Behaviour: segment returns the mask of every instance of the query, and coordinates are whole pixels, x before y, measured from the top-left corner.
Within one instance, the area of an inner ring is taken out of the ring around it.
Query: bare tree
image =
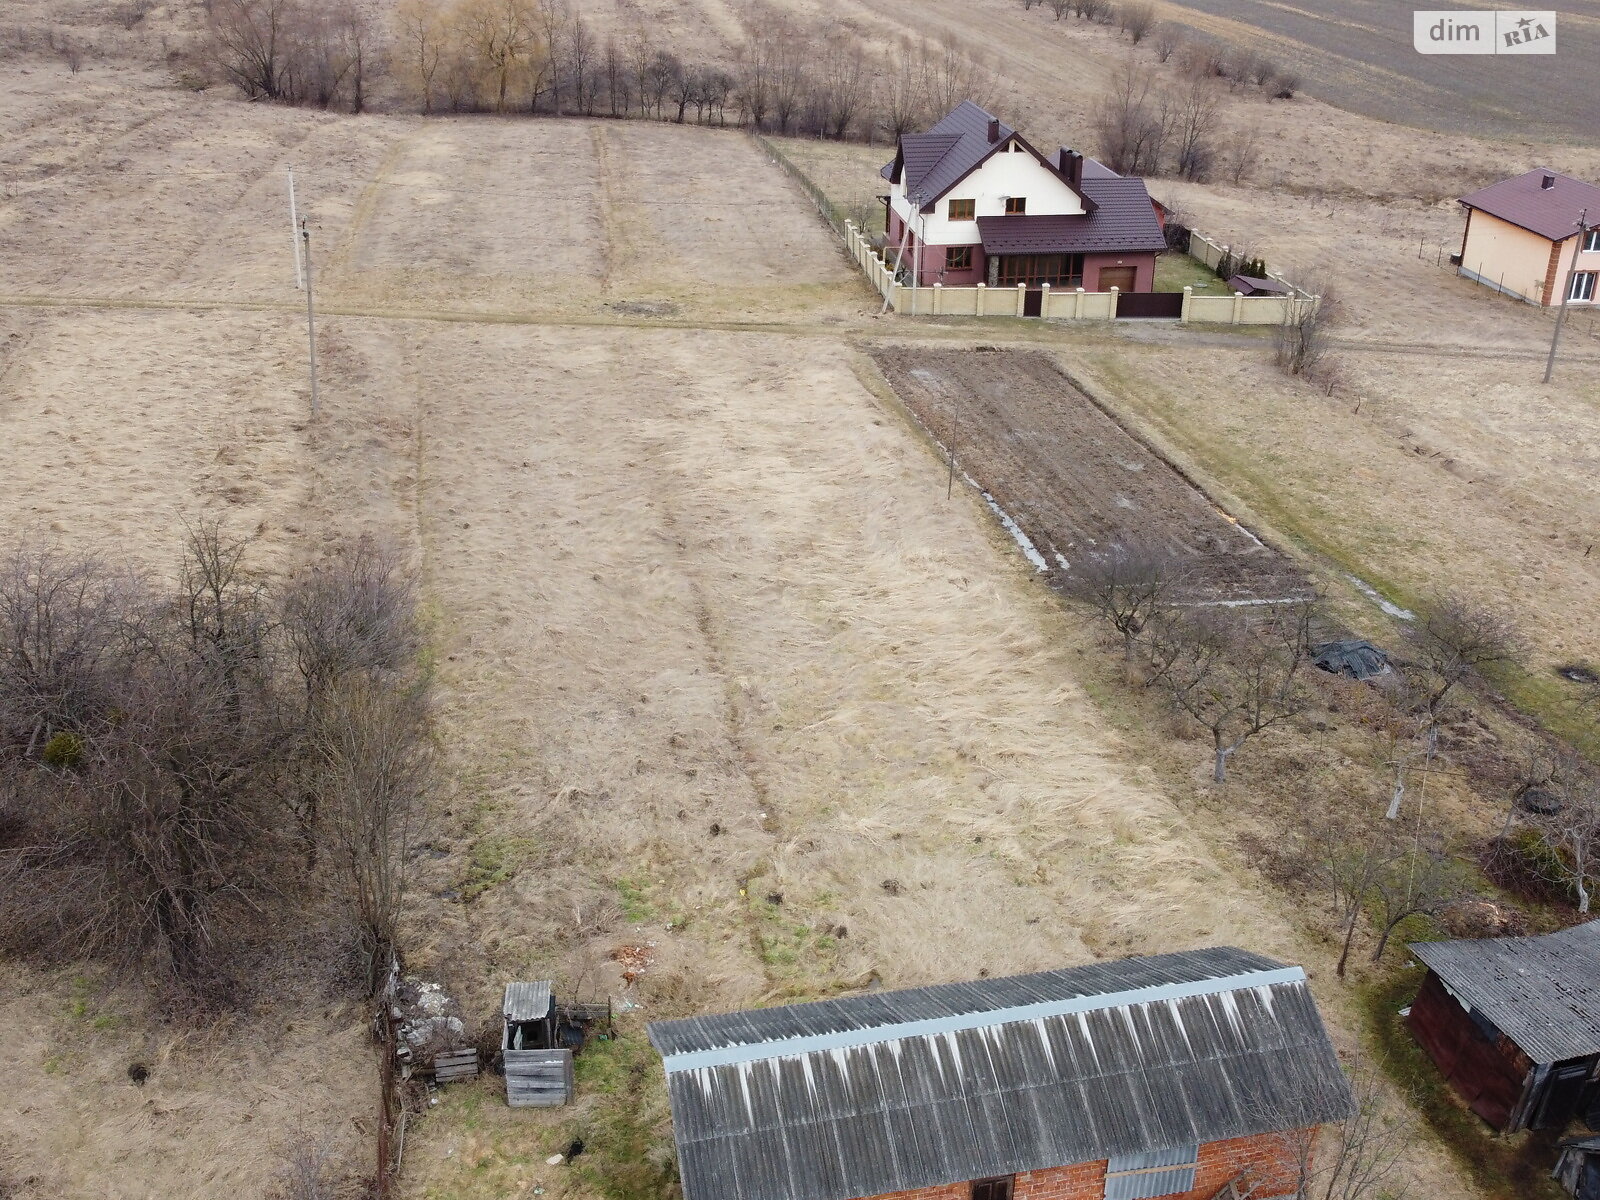
[[[1141,42],[1150,31],[1156,20],[1154,5],[1147,0],[1125,0],[1118,9],[1118,21],[1120,29],[1127,34],[1134,44]]]
[[[1403,853],[1403,846],[1390,832],[1392,826],[1360,821],[1358,817],[1330,810],[1310,815],[1296,835],[1296,853],[1303,879],[1327,892],[1332,899],[1341,936],[1341,951],[1335,974],[1344,978],[1363,911],[1379,882]]]
[[[375,956],[393,947],[408,832],[422,810],[428,782],[427,691],[407,579],[391,559],[358,545],[281,596],[246,567],[245,544],[228,538],[214,521],[192,525],[175,583],[167,585],[51,552],[20,551],[0,574],[0,826],[8,832],[0,857],[0,949],[71,959],[97,957],[150,971],[201,1001],[221,1004],[238,998],[237,956],[298,935],[319,905],[341,896],[353,940]],[[325,840],[334,871],[314,871],[301,850],[308,835]],[[325,812],[321,824],[304,820],[308,792]]]
[[[1166,63],[1183,41],[1178,27],[1169,22],[1161,22],[1154,31],[1153,44],[1158,62]]]
[[[1237,186],[1256,171],[1260,159],[1260,142],[1258,125],[1251,123],[1230,131],[1227,140],[1227,171],[1230,182]]]
[[[1106,552],[1082,557],[1068,576],[1069,593],[1082,602],[1093,606],[1122,636],[1125,661],[1132,664],[1140,636],[1154,619],[1168,611],[1175,589],[1184,573],[1181,563],[1166,551],[1142,545],[1116,545]]]
[[[1411,1132],[1405,1125],[1403,1102],[1391,1099],[1382,1073],[1370,1060],[1358,1059],[1346,1068],[1352,1099],[1351,1113],[1343,1121],[1317,1128],[1308,1120],[1304,1127],[1274,1134],[1282,1150],[1281,1159],[1292,1177],[1291,1190],[1284,1192],[1285,1179],[1244,1176],[1236,1182],[1235,1194],[1243,1198],[1257,1195],[1291,1197],[1295,1200],[1407,1200],[1407,1187],[1403,1172],[1410,1153]]]
[[[1095,126],[1101,154],[1107,166],[1121,174],[1153,173],[1159,165],[1166,133],[1162,120],[1152,71],[1129,60],[1113,73],[1111,89],[1104,98],[1096,115]]]
[[[411,87],[421,95],[425,115],[433,111],[435,88],[443,54],[446,32],[439,8],[432,0],[406,0],[396,12],[396,30],[400,40],[402,69]]]
[[[226,78],[248,97],[275,100],[289,99],[293,89],[288,55],[293,41],[292,25],[298,14],[295,0],[214,0],[207,8],[208,28],[211,56]]]
[[[1452,593],[1435,603],[1409,631],[1414,660],[1407,665],[1419,689],[1420,704],[1435,731],[1452,695],[1458,689],[1479,678],[1485,668],[1513,665],[1523,653],[1522,636],[1511,621],[1496,611]]]
[[[1546,882],[1568,891],[1575,897],[1579,913],[1590,913],[1593,893],[1600,873],[1600,779],[1591,765],[1572,753],[1556,755],[1537,785],[1540,804],[1529,803],[1526,789],[1513,804],[1513,815],[1519,804],[1525,811],[1525,820],[1546,852],[1538,857],[1538,868]],[[1508,815],[1507,834],[1513,818]]]
[[[327,1143],[301,1131],[283,1151],[282,1164],[276,1173],[271,1193],[271,1200],[337,1200],[346,1193],[345,1181],[336,1156]]]
[[[1338,300],[1335,290],[1326,279],[1301,273],[1291,281],[1296,290],[1285,302],[1284,315],[1275,332],[1274,356],[1277,366],[1291,376],[1302,375],[1314,369],[1329,352],[1331,340],[1331,327],[1337,318]]]
[[[1167,92],[1162,99],[1162,125],[1168,130],[1177,172],[1185,179],[1202,182],[1209,179],[1217,156],[1216,143],[1220,120],[1220,113],[1214,86],[1206,79],[1193,79],[1182,89]]]
[[[405,891],[407,858],[423,813],[431,766],[427,735],[426,678],[415,677],[401,684],[368,675],[347,679],[329,699],[316,735],[328,804],[327,824],[333,855],[341,871],[363,958],[368,995],[377,991],[398,948],[398,924]]]
[[[1166,663],[1159,677],[1175,705],[1211,735],[1213,749],[1213,781],[1225,783],[1227,762],[1249,739],[1297,716],[1309,701],[1303,686],[1303,669],[1308,660],[1308,635],[1314,609],[1312,602],[1278,606],[1246,617],[1240,609],[1185,610],[1156,624],[1151,636]]]
[[[1375,912],[1374,921],[1379,935],[1371,956],[1372,963],[1379,962],[1396,928],[1409,917],[1420,915],[1436,916],[1457,903],[1471,890],[1463,867],[1446,852],[1436,836],[1417,836],[1397,857],[1386,863],[1374,882],[1371,894]]]

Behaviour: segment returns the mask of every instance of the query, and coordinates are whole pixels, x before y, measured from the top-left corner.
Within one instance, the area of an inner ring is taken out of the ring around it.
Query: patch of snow
[[[1388,600],[1372,586],[1356,576],[1347,574],[1347,579],[1364,595],[1388,615],[1407,622],[1415,620],[1415,613],[1394,604]]]

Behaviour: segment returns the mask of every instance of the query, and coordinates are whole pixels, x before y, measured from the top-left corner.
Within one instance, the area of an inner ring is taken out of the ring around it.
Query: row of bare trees
[[[1223,119],[1220,89],[1215,80],[1203,75],[1188,75],[1175,80],[1162,77],[1153,67],[1130,60],[1117,69],[1095,115],[1095,134],[1105,164],[1120,173],[1140,175],[1171,175],[1202,182],[1221,176],[1240,183],[1259,165],[1259,138],[1253,126],[1229,126]]]
[[[393,555],[366,541],[353,542],[275,585],[250,572],[244,543],[231,540],[212,522],[191,527],[175,581],[162,582],[120,564],[33,545],[10,551],[0,574],[0,946],[46,958],[96,958],[146,972],[204,1003],[225,1004],[248,998],[250,973],[313,929],[328,930],[348,976],[372,988],[396,951],[408,845],[422,813],[430,779],[429,690],[409,578]]]
[[[871,139],[921,128],[965,98],[991,103],[997,86],[991,65],[954,39],[901,38],[881,47],[857,29],[809,22],[760,0],[752,0],[740,10],[747,36],[728,61],[684,61],[642,24],[619,37],[602,38],[568,0],[403,0],[388,27],[374,28],[352,0],[208,0],[211,57],[221,75],[251,99],[361,110],[379,73],[391,80],[404,102],[428,113],[444,111],[628,117],[722,125],[732,122],[778,133]]]
[[[1291,99],[1301,84],[1295,72],[1284,70],[1252,48],[1226,46],[1209,40],[1187,38],[1179,25],[1159,20],[1152,0],[1021,0],[1025,12],[1039,6],[1050,11],[1058,22],[1070,14],[1095,24],[1114,26],[1136,46],[1149,40],[1159,63],[1175,59],[1189,76],[1221,79],[1233,87],[1254,86],[1279,99]]]
[[[382,66],[382,50],[376,29],[362,7],[352,0],[205,0],[210,57],[225,79],[250,99],[362,112],[366,105],[369,79]]]

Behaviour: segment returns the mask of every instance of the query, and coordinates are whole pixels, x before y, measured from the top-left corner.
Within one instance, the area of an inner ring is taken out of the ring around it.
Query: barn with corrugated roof
[[[1578,1112],[1600,1113],[1600,921],[1594,921],[1542,936],[1413,943],[1409,948],[1429,970],[1406,1017],[1413,1034],[1475,1113],[1497,1130],[1509,1132],[1527,1128],[1564,1128]]]
[[[1301,970],[1237,948],[1214,948],[1019,975],[652,1024],[649,1037],[663,1056],[685,1200],[832,1200],[907,1195],[915,1200],[1131,1200],[1158,1195],[1210,1200],[1234,1183],[1259,1198],[1292,1195],[1317,1126],[1349,1116],[1351,1093]]]

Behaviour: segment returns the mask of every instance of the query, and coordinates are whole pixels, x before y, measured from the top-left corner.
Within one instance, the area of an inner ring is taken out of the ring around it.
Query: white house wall
[[[949,221],[949,202],[954,199],[973,199],[977,217],[1005,215],[1006,197],[1027,197],[1026,215],[1073,215],[1085,212],[1081,200],[1061,178],[1027,152],[1002,150],[994,154],[979,168],[938,201],[932,213],[912,221],[912,227],[931,245],[976,245],[982,243],[976,221]],[[892,184],[890,193],[893,209],[904,220],[913,215],[902,184]]]

